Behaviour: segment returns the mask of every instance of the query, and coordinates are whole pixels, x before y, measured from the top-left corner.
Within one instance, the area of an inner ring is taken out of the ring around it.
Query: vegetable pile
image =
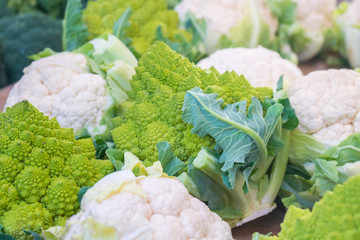
[[[295,64],[317,57],[331,65],[359,67],[359,0],[337,6],[335,0],[318,1],[290,0],[230,0],[226,1],[184,0],[67,0],[6,0],[0,2],[0,87],[17,80],[6,101],[4,112],[0,114],[0,239],[8,240],[110,239],[232,239],[231,229],[269,213],[276,207],[275,199],[288,210],[278,237],[265,232],[253,234],[253,239],[356,239],[360,237],[357,228],[359,211],[356,200],[359,196],[360,154],[360,72],[349,69],[332,69],[304,74]]]

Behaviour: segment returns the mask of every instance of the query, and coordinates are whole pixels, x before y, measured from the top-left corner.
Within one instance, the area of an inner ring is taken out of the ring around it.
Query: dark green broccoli
[[[0,70],[1,68],[1,55],[6,70],[5,73],[8,80],[1,80],[5,77],[1,75],[5,71],[0,71],[0,86],[3,87],[20,79],[23,74],[23,69],[31,63],[31,61],[28,56],[35,54],[47,47],[52,49],[55,51],[61,51],[61,43],[62,29],[61,20],[54,19],[46,15],[39,13],[27,13],[20,15],[16,15],[0,18],[0,44],[2,47],[2,55],[0,52]]]

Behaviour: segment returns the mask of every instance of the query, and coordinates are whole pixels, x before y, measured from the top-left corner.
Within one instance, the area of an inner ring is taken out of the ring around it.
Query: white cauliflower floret
[[[349,135],[360,131],[360,73],[352,70],[343,69],[339,70],[332,69],[324,71],[315,71],[292,83],[288,89],[288,93],[291,105],[294,109],[299,120],[299,125],[298,129],[304,133],[311,134],[325,143],[332,145],[336,144],[343,140]]]
[[[224,1],[218,0],[182,0],[176,7],[175,9],[178,13],[181,20],[184,21],[187,12],[191,13],[198,19],[204,19],[207,24],[207,31],[205,39],[205,45],[208,53],[215,51],[220,37],[222,34],[228,35],[229,31],[243,20],[246,14],[254,15],[253,22],[248,23],[254,24],[254,32],[260,28],[260,16],[269,27],[270,36],[274,39],[277,28],[278,22],[276,18],[272,16],[271,12],[266,5],[266,0],[245,0],[247,1],[229,0]],[[258,11],[258,13],[254,13],[254,11]],[[249,4],[254,6],[249,7]]]
[[[107,96],[104,78],[99,75],[89,73],[86,57],[82,54],[64,52],[35,61],[24,70],[24,75],[15,85],[8,96],[5,107],[10,107],[20,101],[26,99],[39,109],[43,113],[51,117],[56,117],[62,127],[71,128],[75,130],[81,129],[85,126],[96,126],[100,121],[105,110],[107,100]]]
[[[120,239],[124,240],[135,239],[147,239],[166,240],[175,239],[184,240],[188,239],[211,240],[232,239],[230,227],[226,222],[222,221],[220,217],[214,213],[203,203],[199,200],[191,196],[183,185],[177,179],[166,177],[136,177],[130,170],[123,170],[108,175],[95,184],[84,196],[81,203],[81,211],[76,215],[70,218],[66,224],[67,232],[64,240],[75,239],[102,239],[106,237],[108,239]]]
[[[326,29],[332,26],[332,14],[336,8],[336,0],[318,0],[314,1],[302,0],[291,0],[297,3],[297,7],[296,16],[297,19],[306,30],[312,30],[321,31]]]
[[[252,49],[242,48],[230,48],[216,51],[207,58],[200,61],[197,65],[202,68],[209,68],[213,66],[216,69],[221,73],[228,71],[234,71],[240,75],[244,75],[247,80],[255,87],[268,87],[272,88],[275,87],[277,82],[281,75],[283,75],[285,81],[291,82],[303,76],[302,71],[295,65],[289,61],[282,58],[278,53],[260,46]]]

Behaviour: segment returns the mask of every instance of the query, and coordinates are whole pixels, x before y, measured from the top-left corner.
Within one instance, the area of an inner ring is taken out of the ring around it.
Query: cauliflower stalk
[[[79,238],[94,239],[122,239],[126,240],[135,239],[171,239],[175,237],[183,239],[233,239],[229,225],[213,212],[203,203],[190,195],[185,187],[177,180],[162,174],[161,163],[153,164],[157,166],[156,170],[149,168],[145,168],[135,156],[127,151],[125,158],[124,170],[107,175],[86,192],[81,201],[81,211],[69,219],[66,225],[67,232],[63,240]],[[136,166],[143,168],[144,175],[140,174],[137,178],[130,170]]]
[[[290,101],[299,119],[299,128],[292,133],[289,154],[289,165],[282,188],[281,195],[286,206],[293,204],[303,207],[312,207],[315,201],[320,200],[326,191],[331,191],[336,184],[344,182],[348,177],[360,174],[360,144],[359,137],[360,117],[358,101],[360,86],[360,74],[351,70],[343,69],[339,70],[315,71],[290,85],[288,92]]]
[[[281,230],[278,236],[261,235],[256,232],[253,236],[253,240],[279,240],[292,239],[297,240],[326,239],[360,239],[360,230],[356,227],[359,223],[359,211],[360,205],[358,199],[360,192],[360,176],[355,176],[350,178],[342,185],[338,184],[332,192],[328,192],[324,195],[323,199],[316,203],[311,212],[307,209],[302,209],[292,206],[289,208],[281,225]]]
[[[130,90],[129,80],[134,72],[134,68],[137,63],[136,59],[121,41],[111,34],[103,37],[95,39],[72,52],[68,52],[56,53],[49,50],[46,50],[32,57],[39,60],[34,61],[31,65],[24,69],[24,75],[11,91],[6,101],[5,109],[22,100],[27,99],[41,111],[51,117],[56,117],[62,127],[73,128],[75,132],[85,127],[91,135],[105,134],[110,123],[109,119],[116,116],[118,105],[127,99],[126,91]]]
[[[255,87],[268,87],[273,88],[275,87],[280,76],[283,75],[285,81],[290,83],[303,76],[302,71],[295,65],[289,61],[280,57],[278,53],[260,46],[256,48],[233,48],[218,50],[212,54],[207,58],[202,59],[197,65],[202,68],[209,68],[213,67],[221,73],[228,71],[234,71],[239,75],[243,74],[246,79]]]
[[[92,186],[97,181],[114,170],[112,163],[108,160],[95,160],[95,150],[91,139],[75,140],[73,130],[61,127],[55,118],[50,119],[39,111],[27,101],[22,101],[0,114],[0,194],[1,198],[0,205],[0,224],[3,228],[4,233],[21,240],[30,239],[23,230],[41,233],[41,228],[46,229],[52,226],[64,224],[67,218],[79,210],[78,193],[82,186]]]
[[[206,166],[201,176],[193,175],[190,171],[185,178],[194,183],[187,186],[191,194],[208,203],[209,207],[233,226],[240,221],[249,217],[260,216],[273,209],[273,202],[281,183],[287,160],[287,153],[289,138],[289,130],[297,126],[297,121],[286,98],[271,99],[273,90],[263,87],[252,87],[244,77],[232,72],[218,73],[214,68],[203,70],[173,51],[161,41],[151,46],[139,61],[135,74],[131,83],[132,89],[128,94],[130,99],[122,104],[122,114],[113,119],[114,128],[111,132],[117,150],[107,151],[109,159],[113,159],[118,167],[122,166],[118,161],[122,160],[121,151],[130,151],[139,157],[145,166],[151,166],[157,159],[161,161],[167,174],[177,176],[194,168],[197,161]],[[208,156],[202,148],[214,151],[215,157]],[[205,186],[204,180],[208,183],[218,187],[218,193],[214,188]],[[266,173],[269,168],[273,169],[270,175]],[[279,83],[279,92],[284,91]]]

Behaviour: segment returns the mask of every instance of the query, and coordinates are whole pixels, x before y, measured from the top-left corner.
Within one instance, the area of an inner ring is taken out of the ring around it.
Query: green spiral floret
[[[0,153],[5,153],[5,151],[6,151],[8,147],[11,142],[10,138],[5,134],[1,132],[3,132],[4,131],[0,131]]]
[[[51,177],[56,177],[61,175],[64,167],[65,167],[65,160],[63,158],[57,157],[52,157],[50,160],[50,162],[48,168],[50,176]]]
[[[96,173],[94,168],[90,161],[86,156],[78,154],[74,154],[69,157],[65,162],[65,166],[62,172],[63,176],[72,178],[75,180],[79,187],[88,186],[92,186],[96,181]]]
[[[42,198],[42,202],[50,212],[58,216],[64,216],[69,217],[75,213],[79,208],[79,203],[77,195],[80,189],[75,181],[75,180],[62,177],[52,178],[50,185],[47,188],[45,196]]]
[[[94,151],[94,147],[92,138],[88,138],[84,139],[81,139],[76,141],[74,147],[74,154],[83,154],[88,157],[86,158],[91,158],[95,157]]]
[[[24,141],[29,143],[30,144],[34,141],[35,135],[31,132],[27,130],[25,130],[19,134],[19,139],[20,139]]]
[[[30,144],[22,140],[18,139],[12,141],[5,150],[4,153],[9,156],[10,156],[15,159],[17,159],[20,161],[24,161],[27,157],[31,150],[31,148]]]
[[[21,198],[23,199],[28,203],[32,203],[39,202],[42,196],[44,196],[46,189],[50,182],[50,177],[48,172],[43,169],[36,167],[27,166],[18,174],[15,180],[14,184]]]
[[[13,185],[9,182],[5,180],[0,180],[0,216],[2,216],[5,212],[9,210],[20,201],[17,191]]]
[[[10,182],[13,182],[18,174],[24,167],[25,166],[16,159],[13,159],[10,157],[6,155],[0,155],[0,180],[6,180]]]
[[[166,141],[170,143],[170,144],[174,144],[176,140],[176,129],[161,122],[153,122],[146,127],[144,132],[141,137],[140,146],[144,149],[140,154],[141,157],[145,159],[146,158],[144,165],[148,164],[150,165],[157,160],[158,154],[156,147],[157,142]],[[152,146],[153,147],[148,147],[148,146]]]
[[[15,205],[10,211],[4,213],[0,220],[3,226],[4,233],[9,235],[13,237],[18,240],[29,240],[33,238],[31,236],[27,236],[23,230],[27,230],[36,232],[41,234],[41,228],[48,229],[53,223],[53,217],[51,213],[40,203],[27,204],[25,203],[20,203],[19,205]]]
[[[115,171],[115,169],[113,163],[112,164],[110,160],[104,160],[92,159],[91,162],[93,166],[97,173],[96,177],[98,181],[99,180],[105,176]]]
[[[29,155],[27,159],[24,160],[24,164],[30,166],[35,166],[41,168],[47,168],[50,162],[50,157],[48,153],[44,150],[40,148],[33,148]]]

